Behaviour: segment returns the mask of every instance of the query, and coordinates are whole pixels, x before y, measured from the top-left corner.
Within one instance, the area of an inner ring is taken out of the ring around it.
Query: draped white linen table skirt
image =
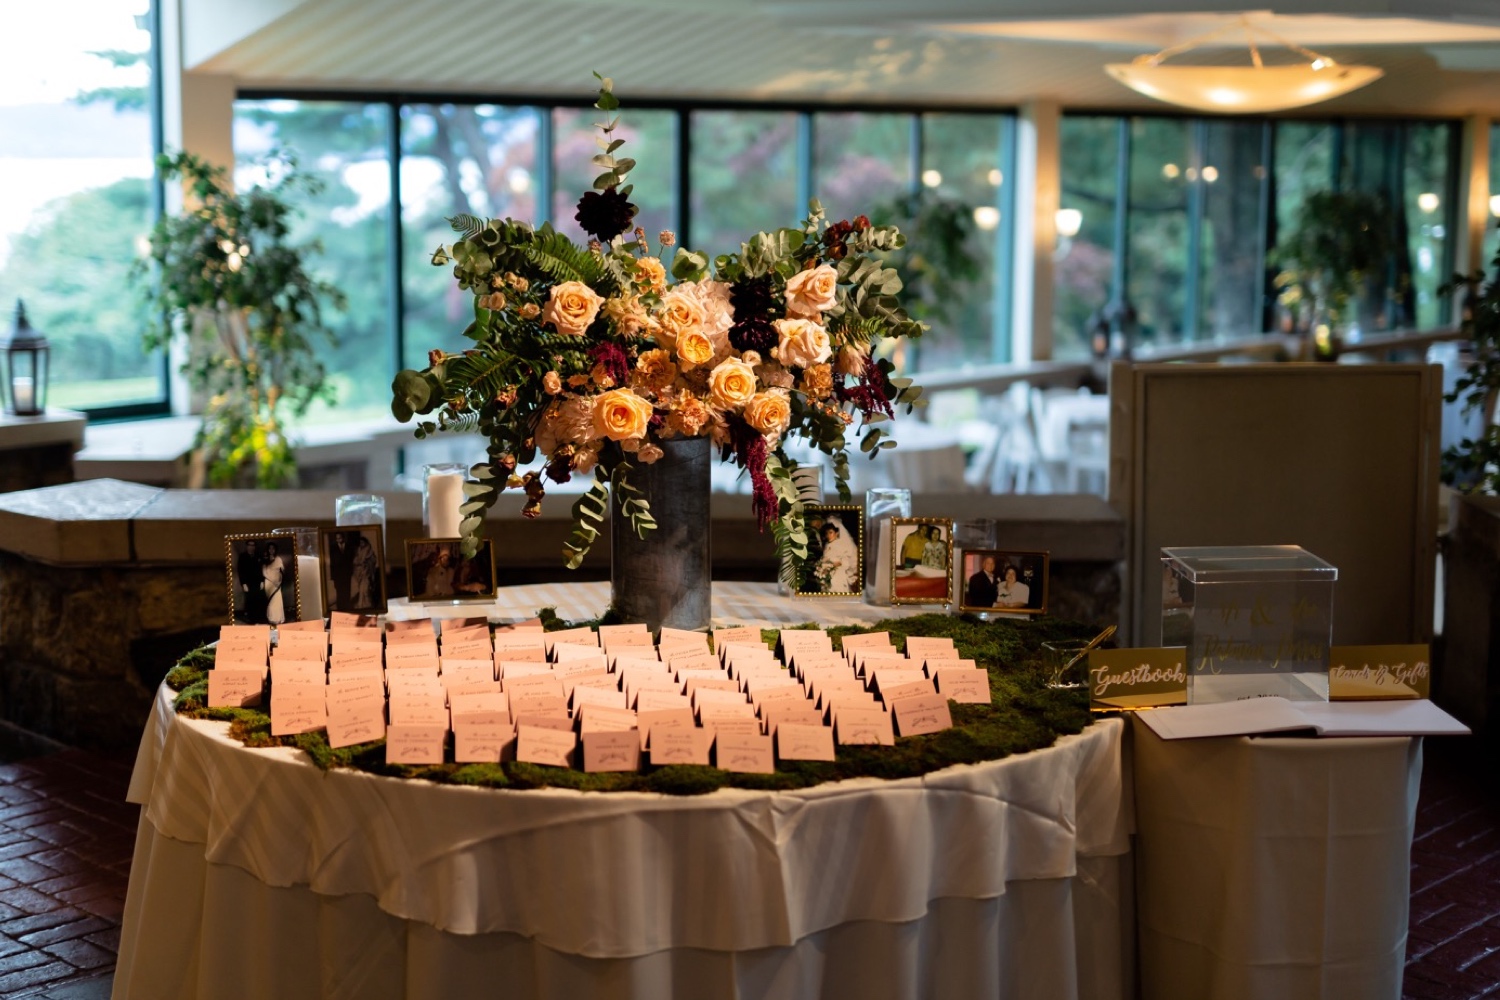
[[[178,718],[163,687],[144,736],[129,797],[143,806],[115,981],[116,1000],[533,997],[687,998],[922,997],[1118,1000],[1133,993],[1134,952],[1131,797],[1123,779],[1120,720],[1104,720],[1037,753],[895,781],[860,779],[778,794],[728,789],[699,797],[476,789],[317,769],[299,750],[251,750],[228,738],[224,724]]]

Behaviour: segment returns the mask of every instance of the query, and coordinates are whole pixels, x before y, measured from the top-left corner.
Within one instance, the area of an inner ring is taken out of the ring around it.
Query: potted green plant
[[[195,464],[207,485],[275,487],[295,484],[295,460],[286,420],[302,416],[315,399],[333,400],[318,347],[333,344],[333,332],[324,324],[322,309],[344,305],[340,291],[308,271],[306,260],[322,248],[315,242],[295,244],[290,235],[294,210],[287,196],[298,190],[316,192],[319,181],[297,170],[294,160],[281,156],[268,166],[278,179],[268,187],[257,185],[244,192],[235,191],[225,170],[186,152],[158,157],[157,165],[164,178],[184,180],[186,205],[181,212],[161,217],[151,233],[149,254],[138,260],[132,272],[150,319],[143,340],[148,349],[164,348],[180,333],[187,339],[187,359],[182,370],[195,397],[203,399],[202,422],[196,438]]]
[[[1463,401],[1462,414],[1480,414],[1478,437],[1466,437],[1446,450],[1443,456],[1443,481],[1463,492],[1500,493],[1500,426],[1495,422],[1497,403],[1500,398],[1500,251],[1491,262],[1496,271],[1496,278],[1487,282],[1484,271],[1455,275],[1440,292],[1445,295],[1462,289],[1464,295],[1460,327],[1466,341],[1471,345],[1473,360],[1458,379],[1452,392],[1444,397],[1448,403]]]
[[[1296,227],[1276,248],[1272,257],[1284,270],[1275,278],[1282,304],[1308,320],[1318,357],[1330,357],[1336,354],[1340,330],[1355,319],[1351,302],[1362,285],[1385,266],[1394,248],[1391,211],[1385,197],[1367,192],[1326,190],[1309,194],[1300,208]]]

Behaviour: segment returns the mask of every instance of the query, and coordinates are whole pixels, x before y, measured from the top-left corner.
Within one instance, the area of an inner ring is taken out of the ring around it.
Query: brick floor
[[[48,1000],[108,1000],[138,809],[123,802],[131,766],[74,750],[0,767],[0,996]],[[1412,857],[1411,927],[1404,990],[1405,1000],[1500,1000],[1500,789],[1493,760],[1480,759],[1467,741],[1428,740]]]

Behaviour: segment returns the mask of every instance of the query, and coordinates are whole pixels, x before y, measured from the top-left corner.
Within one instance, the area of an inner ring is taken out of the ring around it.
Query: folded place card
[[[835,735],[838,743],[848,745],[863,744],[892,746],[894,742],[891,715],[878,708],[843,708],[838,712],[834,725]]]
[[[551,665],[545,661],[533,662],[503,660],[497,661],[496,668],[497,677],[504,681],[524,676],[542,676],[553,677]]]
[[[251,642],[228,646],[222,643],[215,650],[215,666],[257,666],[264,669],[268,662],[268,647]]]
[[[523,725],[532,727],[572,732],[575,728],[574,721],[565,714],[543,713],[527,713],[523,712],[513,716],[513,724],[518,729]]]
[[[834,733],[831,727],[813,724],[788,722],[780,723],[775,732],[777,756],[783,760],[798,760],[835,761]]]
[[[759,735],[763,731],[760,722],[753,718],[742,718],[721,717],[713,718],[705,723],[702,728],[706,730],[711,730],[716,736],[731,735]]]
[[[503,689],[513,697],[524,696],[549,696],[561,699],[565,693],[560,679],[549,672],[544,674],[529,674],[517,676],[508,673],[503,681]]]
[[[502,693],[482,693],[478,694],[450,694],[450,712],[453,723],[456,727],[461,720],[469,724],[491,724],[510,725],[510,709],[508,696]]]
[[[443,763],[447,727],[436,725],[398,725],[394,723],[386,728],[386,764],[422,765]]]
[[[917,696],[895,699],[888,704],[901,736],[914,736],[936,732],[952,727],[952,719],[947,700],[939,694],[925,694]]]
[[[237,669],[232,666],[219,665],[208,671],[208,707],[243,707],[260,705],[262,701],[265,669],[256,667]]]
[[[507,691],[510,701],[510,709],[513,719],[523,715],[544,715],[568,717],[567,704],[561,695],[522,693],[514,691]]]
[[[766,646],[760,629],[746,626],[712,629],[712,636],[714,650],[722,650],[725,645],[730,643]]]
[[[533,645],[496,644],[494,651],[494,656],[497,663],[504,661],[522,663],[547,663],[546,651],[539,641]]]
[[[738,683],[722,674],[716,672],[717,676],[690,676],[685,679],[685,693],[691,698],[699,691],[709,691],[732,692],[736,700],[744,700],[744,696]]]
[[[684,708],[670,708],[657,710],[642,710],[637,712],[637,722],[640,733],[641,744],[643,748],[649,747],[652,734],[659,731],[694,730],[696,726],[691,710]]]
[[[582,705],[596,705],[625,710],[626,706],[625,693],[611,687],[607,688],[579,686],[572,691],[571,703],[575,713]]]
[[[528,725],[517,725],[516,761],[568,768],[572,766],[572,755],[576,745],[576,737],[571,730],[560,730]]]
[[[717,766],[725,770],[743,773],[772,773],[776,770],[771,737],[757,734],[736,734],[719,731],[715,741],[715,754]]]
[[[550,656],[558,643],[566,644],[571,643],[598,647],[598,639],[593,630],[586,628],[575,628],[577,629],[562,630],[544,633],[543,640],[546,649]]]
[[[289,699],[279,698],[273,695],[271,709],[271,732],[272,736],[292,735],[314,731],[326,725],[326,706],[320,696],[314,699]]]
[[[493,663],[493,650],[487,639],[478,642],[468,643],[443,643],[440,652],[442,658],[469,659],[483,659]]]
[[[454,731],[455,763],[498,763],[514,754],[516,738],[510,723],[480,722],[455,722]]]
[[[747,702],[741,701],[707,701],[695,706],[699,719],[705,721],[712,718],[756,718],[754,707]],[[699,692],[703,695],[715,694],[713,692]]]
[[[295,632],[310,632],[327,634],[324,623],[321,619],[310,619],[301,621],[284,622],[276,626],[278,636]]]
[[[908,636],[905,641],[905,648],[907,657],[914,660],[924,660],[928,657],[941,658],[958,658],[952,637],[934,637]]]
[[[657,723],[653,728],[649,742],[651,764],[658,766],[674,764],[709,765],[708,744],[699,739],[697,728],[667,728]]]
[[[383,714],[378,711],[331,710],[327,717],[327,738],[330,747],[334,749],[377,741],[385,737],[386,728]]]
[[[631,730],[594,730],[585,732],[582,737],[584,768],[585,772],[626,772],[639,770],[641,750],[637,733]]]
[[[426,701],[406,701],[393,698],[389,703],[389,714],[391,723],[408,726],[442,726],[446,731],[450,721],[449,710],[445,704]]]
[[[629,705],[639,712],[645,712],[667,710],[682,710],[691,711],[691,701],[681,693],[674,681],[668,689],[659,688],[653,683],[649,683],[639,688],[633,699],[629,699]]]
[[[425,644],[413,644],[406,646],[387,647],[385,662],[388,670],[424,670],[436,673],[439,669],[440,661],[435,645]]]
[[[600,638],[623,635],[638,634],[650,635],[649,628],[645,623],[627,623],[612,625],[602,625],[598,627],[597,633]]]
[[[981,669],[941,668],[934,675],[937,691],[946,699],[963,704],[991,704],[993,700],[988,672]]]
[[[1332,646],[1330,652],[1329,695],[1331,700],[1420,699],[1430,697],[1430,649],[1426,644],[1396,645]]]
[[[780,725],[789,724],[820,726],[824,725],[824,715],[809,702],[803,702],[769,705],[761,712],[765,730],[768,734],[774,735]]]
[[[606,652],[595,646],[590,646],[559,643],[553,647],[553,660],[559,670],[567,664],[581,662],[592,665],[596,664],[607,669],[608,661]]]
[[[637,713],[629,710],[594,704],[586,704],[581,706],[577,714],[580,731],[585,733],[593,731],[612,731],[635,730],[638,724]]]

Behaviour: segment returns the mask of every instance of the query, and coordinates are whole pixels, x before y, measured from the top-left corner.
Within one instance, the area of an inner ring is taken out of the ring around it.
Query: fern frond
[[[490,397],[501,391],[507,384],[516,380],[521,361],[514,354],[494,348],[488,348],[470,352],[448,361],[444,382],[452,390],[460,392],[472,392],[484,397]]]
[[[601,259],[585,248],[575,245],[566,235],[545,229],[538,233],[530,244],[523,251],[528,261],[558,282],[581,281],[600,292],[600,284],[606,284],[607,269]],[[608,286],[614,287],[613,277],[609,275]]]

